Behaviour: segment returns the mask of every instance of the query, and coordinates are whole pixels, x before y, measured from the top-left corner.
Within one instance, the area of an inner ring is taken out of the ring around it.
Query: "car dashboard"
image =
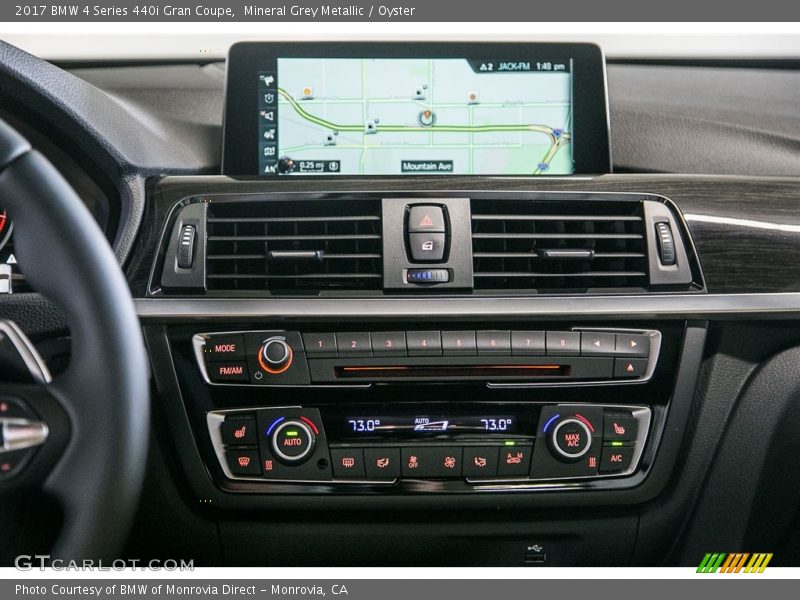
[[[127,552],[134,556],[183,555],[211,565],[415,565],[579,566],[689,564],[709,548],[767,547],[789,564],[798,557],[797,493],[781,484],[799,473],[792,452],[800,329],[798,178],[796,101],[797,71],[789,69],[609,62],[608,71],[612,173],[532,176],[496,175],[266,177],[221,171],[224,68],[219,64],[108,66],[45,63],[21,54],[3,64],[2,110],[38,133],[59,122],[54,151],[74,158],[59,165],[75,179],[121,261],[142,325],[151,362],[153,422],[146,488]],[[70,351],[58,312],[27,289],[0,299],[0,313],[22,323],[56,373]],[[769,110],[752,106],[756,89],[774,89]],[[42,87],[45,75],[64,81],[61,89]],[[763,514],[772,514],[780,524],[764,525]]]

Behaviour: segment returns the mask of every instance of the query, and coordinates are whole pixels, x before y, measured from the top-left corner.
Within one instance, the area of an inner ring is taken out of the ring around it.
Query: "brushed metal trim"
[[[779,293],[715,294],[651,294],[647,295],[538,297],[453,297],[448,296],[404,298],[279,298],[261,299],[171,298],[141,298],[134,301],[139,318],[147,320],[176,321],[184,320],[261,318],[333,319],[348,318],[363,320],[367,318],[434,318],[443,317],[480,319],[507,318],[565,317],[573,320],[577,317],[608,317],[619,318],[642,317],[706,318],[749,315],[800,316],[800,292]]]
[[[51,374],[46,364],[37,350],[30,340],[20,328],[12,321],[4,320],[0,320],[0,340],[5,336],[15,348],[25,364],[34,380],[38,383],[44,385],[49,384],[52,380]]]

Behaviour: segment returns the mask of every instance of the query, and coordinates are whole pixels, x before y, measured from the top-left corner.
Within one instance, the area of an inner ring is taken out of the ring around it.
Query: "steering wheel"
[[[127,537],[141,490],[145,470],[149,424],[148,366],[142,334],[128,286],[107,240],[80,199],[52,165],[11,127],[0,119],[0,203],[14,223],[15,252],[28,281],[61,309],[71,333],[71,358],[67,369],[53,380],[30,340],[11,321],[0,322],[0,502],[23,499],[38,488],[59,502],[64,519],[52,548],[21,548],[25,554],[44,554],[63,559],[115,559]],[[10,548],[0,538],[0,554],[8,554]],[[27,368],[24,378],[13,365]]]

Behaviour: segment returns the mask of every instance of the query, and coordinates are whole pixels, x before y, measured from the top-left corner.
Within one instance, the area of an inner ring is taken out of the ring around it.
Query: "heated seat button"
[[[364,451],[364,461],[366,474],[369,479],[393,479],[401,476],[401,456],[399,448],[366,448]]]
[[[599,470],[604,473],[619,472],[627,470],[631,466],[633,455],[634,446],[609,446],[603,447]]]
[[[258,476],[262,474],[259,455],[258,451],[250,450],[235,450],[225,452],[227,465],[232,474],[236,476]]]
[[[409,245],[411,252],[411,257],[414,262],[442,262],[445,251],[446,235],[443,233],[409,233]]]
[[[604,415],[604,442],[616,441],[627,442],[636,440],[638,426],[638,421],[629,413],[616,413],[608,414]]]
[[[495,446],[475,446],[463,448],[463,462],[462,471],[464,476],[471,478],[493,477],[497,475],[499,449]]]
[[[255,419],[249,418],[227,418],[221,425],[221,436],[224,445],[257,445],[256,424]]]
[[[499,455],[498,471],[497,474],[500,477],[527,477],[530,472],[532,452],[532,446],[504,446],[500,448]]]
[[[458,447],[411,447],[402,449],[401,462],[402,473],[403,477],[414,478],[429,478],[462,477],[462,472],[461,464],[462,460],[462,449]]]
[[[210,381],[223,383],[228,382],[249,382],[249,376],[247,363],[242,361],[225,361],[223,362],[213,362],[208,365],[208,370]]]
[[[648,360],[640,358],[618,358],[620,357],[614,359],[614,378],[639,378],[644,376],[647,370]]]
[[[245,350],[243,336],[234,334],[235,335],[214,335],[209,337],[206,341],[204,347],[204,354],[207,361],[225,361],[241,359],[245,358]]]
[[[427,233],[431,232],[446,233],[445,219],[442,207],[438,206],[424,205],[416,205],[409,207],[408,220],[408,233]]]
[[[333,358],[337,357],[337,353],[336,338],[334,333],[329,332],[327,333],[309,333],[303,334],[303,343],[309,358]]]
[[[406,337],[409,356],[442,356],[442,348],[441,333],[438,331],[410,331],[406,333]]]
[[[577,356],[580,354],[581,333],[577,332],[546,331],[546,352],[548,356],[560,355]]]
[[[479,355],[490,355],[494,354],[507,355],[511,354],[510,331],[477,331],[477,350]]]
[[[474,331],[444,331],[442,334],[442,347],[444,356],[476,355],[476,335]]]
[[[334,477],[339,478],[352,478],[365,479],[364,454],[363,449],[357,448],[338,449],[331,449],[331,457]]]

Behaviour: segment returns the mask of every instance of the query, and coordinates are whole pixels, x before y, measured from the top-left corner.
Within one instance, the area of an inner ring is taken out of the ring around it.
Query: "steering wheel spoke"
[[[6,401],[6,412],[20,411],[21,418],[3,417],[3,453],[8,464],[6,481],[0,481],[0,493],[36,484],[61,505],[63,522],[52,547],[37,549],[59,558],[112,558],[123,547],[138,501],[145,470],[149,424],[148,365],[141,331],[127,283],[110,246],[88,209],[55,168],[13,129],[0,120],[0,205],[14,222],[14,251],[31,286],[58,306],[71,333],[70,365],[52,381],[43,361],[18,328],[6,321],[2,330],[6,348],[0,347],[0,402]]]

